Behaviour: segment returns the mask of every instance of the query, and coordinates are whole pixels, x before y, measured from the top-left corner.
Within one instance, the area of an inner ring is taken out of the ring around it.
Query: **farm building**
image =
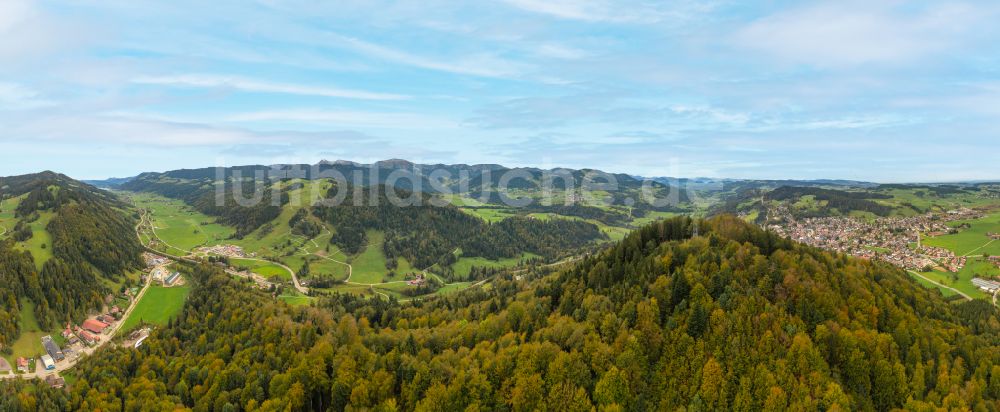
[[[56,361],[61,361],[65,359],[65,356],[63,352],[56,343],[52,340],[51,336],[43,336],[41,339],[42,344],[46,352],[50,357]]]
[[[103,332],[109,325],[105,323],[99,321],[95,319],[88,319],[83,323],[82,327],[87,330],[91,332],[99,334]]]
[[[1000,282],[979,278],[973,278],[972,283],[977,287],[985,292],[989,293],[993,293],[1000,290]]]
[[[55,363],[52,358],[48,355],[41,355],[41,360],[45,370],[55,370],[56,366],[55,367]]]
[[[172,286],[180,277],[180,273],[178,272],[174,272],[166,278],[163,282],[164,287],[165,286]]]
[[[89,345],[93,345],[101,340],[99,337],[95,336],[90,333],[86,331],[81,331],[80,333],[80,337],[85,343]]]

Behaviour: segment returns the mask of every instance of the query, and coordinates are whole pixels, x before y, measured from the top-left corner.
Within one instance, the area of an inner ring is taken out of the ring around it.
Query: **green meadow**
[[[959,233],[926,238],[923,241],[925,245],[940,247],[950,250],[961,256],[968,255],[973,256],[988,253],[993,256],[1000,255],[1000,241],[992,241],[986,234],[990,232],[1000,233],[1000,213],[992,213],[981,219],[951,222],[950,226],[957,227],[963,224],[968,224],[972,227],[965,229],[959,229]]]
[[[974,298],[988,298],[989,296],[971,283],[972,278],[978,276],[980,277],[1000,274],[1000,270],[980,257],[970,257],[967,262],[967,265],[957,273],[941,271],[921,272],[922,275],[939,283],[953,288],[963,292]],[[941,291],[947,295],[950,291],[943,289]]]
[[[150,324],[158,326],[164,325],[183,308],[184,302],[190,291],[190,286],[163,287],[157,286],[150,286],[128,318],[124,320],[121,331],[128,331],[142,324]]]
[[[258,260],[230,258],[230,264],[235,267],[246,267],[252,272],[260,275],[266,278],[278,277],[284,280],[291,280],[291,274],[282,267],[272,262]]]
[[[214,218],[196,211],[181,201],[157,195],[144,193],[132,193],[131,196],[138,207],[149,209],[156,237],[168,245],[172,253],[186,253],[197,247],[223,243],[235,232],[233,228],[216,223]]]
[[[44,349],[41,343],[41,337],[48,335],[52,336],[58,343],[62,343],[62,338],[58,330],[54,331],[44,331],[40,326],[34,313],[34,303],[27,299],[21,299],[21,310],[19,316],[21,328],[21,333],[17,340],[11,345],[12,354],[5,357],[13,367],[17,357],[33,357],[44,353]]]
[[[51,235],[47,232],[46,227],[51,220],[56,215],[52,212],[40,212],[38,219],[33,222],[29,223],[33,233],[31,238],[23,242],[16,243],[17,249],[30,252],[34,260],[36,267],[40,270],[46,261],[52,257],[52,244]]]
[[[369,230],[366,233],[368,243],[364,250],[357,255],[350,258],[349,262],[352,267],[352,271],[351,282],[369,284],[381,283],[388,272],[386,265],[386,259],[382,249],[384,238],[384,234],[379,231]],[[396,276],[401,279],[401,275]]]
[[[466,279],[469,275],[472,267],[484,267],[497,268],[517,266],[521,261],[538,257],[538,255],[524,252],[521,256],[496,260],[491,260],[481,257],[460,257],[457,262],[451,265],[457,278]]]

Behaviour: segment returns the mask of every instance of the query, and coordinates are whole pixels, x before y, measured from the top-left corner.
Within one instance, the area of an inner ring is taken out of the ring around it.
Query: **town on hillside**
[[[984,211],[967,208],[960,208],[941,213],[928,213],[907,217],[882,217],[871,219],[841,216],[829,217],[813,217],[797,219],[785,209],[778,207],[770,215],[774,217],[765,227],[780,235],[802,243],[871,260],[881,260],[911,271],[928,271],[935,269],[958,274],[966,265],[969,257],[957,255],[954,251],[924,244],[923,239],[957,233],[961,228],[949,226],[951,222],[980,219],[985,216]],[[1000,291],[1000,281],[976,278],[972,282],[983,291],[990,294]],[[987,256],[987,261],[1000,269],[1000,256]],[[1000,239],[1000,234],[990,232],[983,242]]]

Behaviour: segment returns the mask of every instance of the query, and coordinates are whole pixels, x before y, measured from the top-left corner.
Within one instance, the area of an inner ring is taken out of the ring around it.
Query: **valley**
[[[441,372],[418,375],[430,362],[470,370],[492,367],[481,360],[506,357],[503,347],[551,360],[554,366],[540,369],[519,364],[517,375],[542,379],[525,381],[507,374],[495,382],[480,376],[480,401],[494,406],[512,388],[523,394],[540,387],[560,403],[570,402],[561,391],[583,394],[573,403],[644,409],[704,403],[719,406],[734,402],[762,405],[760,395],[711,396],[700,386],[692,392],[678,391],[659,370],[681,371],[680,363],[702,365],[702,373],[745,373],[751,365],[767,365],[769,391],[825,389],[823,401],[798,400],[810,408],[828,404],[863,409],[936,404],[957,389],[919,382],[938,362],[988,364],[998,355],[988,346],[962,357],[928,343],[956,345],[954,332],[973,342],[990,338],[997,315],[993,298],[971,282],[998,274],[992,251],[1000,220],[995,200],[968,202],[949,197],[914,208],[882,190],[827,188],[817,191],[780,186],[781,200],[733,215],[717,211],[740,191],[717,191],[699,200],[701,211],[646,210],[637,218],[627,209],[605,206],[515,207],[462,200],[431,207],[372,204],[375,192],[364,189],[360,205],[337,206],[319,202],[338,193],[334,181],[293,178],[271,183],[264,195],[275,203],[239,205],[205,203],[205,184],[157,178],[101,193],[120,217],[128,217],[130,239],[153,253],[142,253],[147,266],[128,269],[123,277],[95,279],[94,285],[130,293],[114,299],[124,313],[106,328],[95,346],[72,344],[60,337],[55,343],[74,353],[51,370],[28,373],[58,386],[57,373],[69,384],[70,401],[89,408],[103,403],[79,394],[88,386],[110,389],[105,373],[130,374],[120,369],[122,356],[158,364],[162,355],[193,368],[213,346],[217,357],[235,349],[222,342],[246,342],[238,352],[266,345],[284,362],[266,388],[244,390],[267,393],[267,405],[295,404],[295,394],[281,387],[302,350],[315,354],[350,345],[353,355],[322,355],[329,384],[310,390],[317,405],[330,408],[403,406],[409,410],[450,410],[467,402],[436,391],[469,392],[462,380],[443,380]],[[66,249],[58,247],[63,215],[74,212],[72,203],[41,207],[26,226],[22,194],[7,199],[19,212],[0,214],[0,225],[14,224],[32,235],[15,242],[16,230],[4,231],[6,253],[21,254],[17,273],[48,270]],[[41,326],[31,299],[19,306],[19,336],[12,353],[40,353],[42,337],[59,333]],[[185,381],[202,382],[190,374],[155,398],[164,405],[196,404]],[[334,364],[354,361],[358,353],[399,358],[403,364],[356,366],[367,378],[355,377]],[[207,366],[212,375],[264,367],[243,351],[241,360]],[[375,379],[390,379],[381,395],[336,395],[340,389],[373,385]],[[594,379],[556,382],[569,361]],[[778,372],[793,353],[812,354],[791,372]],[[750,315],[767,323],[763,330],[747,329],[738,321]],[[516,405],[540,405],[539,395],[516,395]],[[954,376],[977,386],[984,369]],[[721,391],[745,391],[746,385],[718,382]],[[727,342],[771,348],[754,353]],[[130,386],[113,392],[125,394],[140,390],[134,377]],[[421,389],[406,383],[423,381],[442,389]],[[608,385],[625,385],[628,390],[607,394]],[[53,251],[39,262],[32,249]],[[408,381],[388,377],[400,373],[414,374]],[[857,356],[884,359],[873,366]],[[706,344],[705,352],[680,349]],[[58,397],[41,385],[32,390]],[[751,353],[750,365],[735,359]],[[915,330],[917,335],[899,335],[899,330]],[[57,192],[47,188],[30,196]],[[537,194],[522,188],[521,197]],[[207,392],[203,399],[223,399]]]

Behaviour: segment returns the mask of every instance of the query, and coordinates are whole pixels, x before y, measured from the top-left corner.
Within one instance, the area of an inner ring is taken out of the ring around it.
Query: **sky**
[[[834,178],[886,182],[938,182],[1000,178],[1000,24],[1000,1],[753,1],[485,0],[481,1],[145,0],[0,0],[0,176],[54,170],[80,179],[132,176],[141,172],[224,165],[298,163],[343,159],[365,163],[397,157],[420,163],[495,163],[511,166],[592,168],[648,176],[796,179]]]

